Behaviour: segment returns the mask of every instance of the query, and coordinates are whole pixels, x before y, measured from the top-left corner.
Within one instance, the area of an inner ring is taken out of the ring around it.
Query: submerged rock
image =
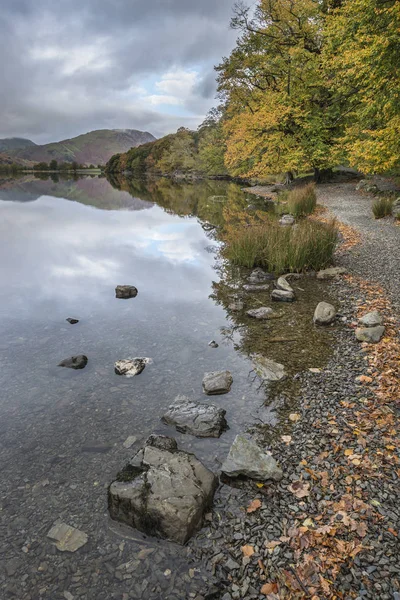
[[[252,272],[247,281],[251,284],[257,284],[264,283],[269,280],[273,279],[273,275],[264,271],[264,270],[260,268],[255,268]]]
[[[213,340],[209,342],[208,346],[212,348],[217,348],[219,347],[218,343]]]
[[[53,526],[48,533],[46,537],[56,540],[56,547],[61,551],[74,552],[87,543],[88,539],[87,534],[75,528],[64,523],[60,523]]]
[[[248,310],[246,313],[249,317],[254,318],[260,320],[265,320],[270,319],[273,314],[273,310],[271,308],[267,307],[260,307],[260,308]]]
[[[252,358],[253,358],[254,369],[257,374],[261,379],[271,381],[277,381],[283,379],[286,375],[285,369],[283,365],[265,357],[259,354],[255,354]]]
[[[218,371],[214,372],[210,372],[205,374],[202,382],[204,393],[208,395],[217,395],[224,394],[229,392],[233,381],[231,373],[228,371]]]
[[[345,274],[347,272],[345,268],[341,267],[332,267],[319,271],[317,274],[317,279],[322,280],[329,280],[334,279],[341,275]]]
[[[277,289],[272,291],[271,295],[271,299],[274,301],[279,302],[294,302],[295,298],[295,294],[293,292]]]
[[[276,286],[278,290],[280,290],[294,294],[294,291],[290,284],[288,283],[287,278],[293,274],[287,274],[287,275],[279,277],[276,283]]]
[[[79,323],[79,320],[74,318],[67,318],[66,321],[73,325]]]
[[[221,469],[223,473],[230,477],[237,477],[241,475],[258,480],[264,480],[271,479],[278,481],[282,479],[283,474],[276,461],[272,456],[265,453],[252,438],[241,434],[236,436],[228,455]]]
[[[204,514],[211,505],[217,483],[217,477],[203,465],[194,455],[178,450],[175,439],[162,436],[153,436],[146,443],[145,447],[138,453],[119,475],[118,479],[110,485],[108,493],[108,507],[111,518],[133,527],[146,534],[163,538],[183,544],[201,527]],[[171,444],[166,444],[165,440],[170,440]]]
[[[379,312],[378,311],[374,311],[365,315],[359,319],[359,323],[362,327],[366,328],[379,326],[383,324],[383,319]]]
[[[88,360],[87,356],[83,355],[76,355],[78,356],[73,356],[69,358],[65,359],[58,364],[59,367],[62,367],[76,369],[81,369],[85,368],[88,362]]]
[[[123,359],[115,362],[115,373],[119,375],[124,375],[127,377],[132,377],[140,374],[145,369],[146,365],[152,363],[152,359],[144,357],[139,357],[135,358]]]
[[[238,312],[242,311],[244,307],[244,303],[241,301],[235,301],[228,306],[228,310],[232,311],[233,312]]]
[[[318,325],[329,325],[335,320],[336,316],[336,310],[333,305],[325,302],[320,302],[316,307],[313,319],[314,323]]]
[[[116,294],[116,298],[123,299],[127,299],[136,297],[138,293],[138,291],[136,287],[129,285],[118,285],[115,290]]]
[[[249,292],[261,292],[268,291],[270,287],[269,284],[251,285],[252,284],[247,285],[247,284],[243,286],[244,291]]]
[[[362,342],[373,343],[378,343],[382,338],[385,331],[385,326],[374,326],[376,327],[357,328],[355,332],[356,337],[358,341]]]
[[[168,410],[162,417],[162,421],[169,425],[174,425],[179,432],[185,433],[189,433],[197,437],[219,437],[224,429],[228,428],[225,417],[226,411],[218,407],[213,405],[195,402],[184,396],[178,396]]]

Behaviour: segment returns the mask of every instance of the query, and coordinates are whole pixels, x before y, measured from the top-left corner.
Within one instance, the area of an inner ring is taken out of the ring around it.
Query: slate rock
[[[83,355],[76,355],[78,356],[73,356],[69,358],[65,359],[58,364],[59,367],[71,368],[76,370],[85,368],[88,362],[88,360],[87,356]]]
[[[385,326],[375,326],[377,327],[357,328],[355,333],[357,340],[361,342],[374,343],[378,343],[381,339],[385,331]]]
[[[228,427],[225,418],[226,411],[214,405],[195,402],[184,396],[178,396],[168,410],[162,417],[162,421],[169,425],[174,425],[179,432],[184,433],[189,433],[197,437],[219,437],[223,431]]]
[[[217,395],[224,394],[229,392],[233,381],[231,373],[228,371],[218,371],[214,372],[205,373],[202,384],[203,386],[204,393],[208,395]]]
[[[295,294],[292,292],[277,289],[272,291],[271,295],[271,299],[274,301],[279,302],[294,302],[295,298]]]
[[[147,364],[152,364],[152,359],[144,357],[137,357],[135,358],[123,359],[115,362],[114,368],[116,375],[124,375],[129,378],[138,375],[143,372]]]
[[[241,475],[260,481],[271,479],[278,481],[282,479],[283,474],[276,461],[271,455],[266,454],[260,446],[251,438],[242,434],[236,436],[228,455],[221,469],[223,473],[230,477],[237,477]]]
[[[290,285],[287,280],[288,277],[292,275],[293,274],[287,274],[287,275],[279,277],[276,283],[276,287],[279,291],[280,290],[294,294],[294,290],[293,289]]]
[[[87,543],[88,539],[87,534],[65,523],[61,523],[53,526],[46,536],[57,541],[56,546],[60,551],[74,552]]]
[[[271,319],[272,315],[273,315],[273,311],[271,308],[267,307],[260,307],[260,308],[248,310],[246,313],[249,317],[254,318],[260,320],[264,320]]]
[[[201,527],[204,513],[210,508],[217,484],[217,477],[210,471],[193,455],[176,449],[161,449],[155,446],[146,445],[138,454],[138,458],[134,457],[134,462],[139,466],[124,469],[127,474],[131,473],[131,480],[115,480],[108,488],[108,505],[111,518],[124,523],[146,534],[170,540],[183,544]]]
[[[127,299],[136,297],[138,293],[138,291],[136,287],[129,285],[119,285],[115,288],[116,298],[121,299]]]
[[[79,320],[74,318],[67,318],[66,321],[73,325],[79,323]]]
[[[333,305],[325,302],[320,302],[317,306],[314,313],[313,322],[318,325],[329,325],[335,320],[336,316],[336,310]]]
[[[261,379],[269,381],[278,381],[282,379],[286,376],[286,372],[283,365],[265,357],[259,354],[256,354],[252,356],[253,360],[254,369],[257,374]]]
[[[347,272],[345,268],[341,267],[333,267],[322,270],[320,270],[317,274],[317,279],[322,280],[330,280],[335,279],[339,276],[344,274]]]
[[[380,326],[383,324],[383,319],[379,312],[378,311],[374,311],[369,313],[368,313],[359,319],[359,323],[361,327],[366,328]]]

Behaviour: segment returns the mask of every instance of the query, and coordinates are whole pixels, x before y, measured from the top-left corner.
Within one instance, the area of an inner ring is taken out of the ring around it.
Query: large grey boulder
[[[267,307],[260,307],[260,308],[248,310],[246,313],[249,317],[254,318],[260,320],[266,320],[271,319],[272,315],[273,315],[273,311],[271,308]]]
[[[140,374],[145,369],[146,365],[152,363],[152,359],[144,357],[138,357],[134,358],[122,359],[115,362],[114,368],[116,375],[124,375],[129,378]]]
[[[233,381],[231,373],[228,371],[218,371],[214,372],[205,373],[202,384],[203,386],[204,393],[208,395],[217,395],[224,394],[229,392]]]
[[[337,314],[334,306],[328,303],[324,302],[320,302],[316,307],[313,319],[314,323],[318,325],[328,325],[332,323],[335,319]]]
[[[260,268],[255,268],[252,272],[248,279],[248,282],[253,285],[257,284],[264,283],[269,280],[273,279],[273,275],[264,271],[264,270]]]
[[[179,432],[185,433],[189,433],[197,437],[219,437],[223,431],[228,427],[225,418],[226,411],[214,405],[194,402],[185,396],[178,396],[168,410],[162,417],[162,421],[169,425],[174,425]]]
[[[383,324],[383,319],[379,312],[377,311],[373,311],[369,313],[368,313],[359,319],[359,323],[362,328],[366,328],[379,326]]]
[[[228,455],[221,469],[223,473],[230,477],[237,477],[241,475],[254,479],[264,481],[262,480],[272,479],[278,481],[282,479],[283,474],[276,461],[271,455],[265,453],[261,447],[250,437],[241,434],[236,436]]]
[[[274,289],[271,294],[271,298],[273,301],[280,302],[294,302],[295,298],[295,294],[293,292],[281,290],[279,289]]]
[[[291,276],[293,274],[288,274],[283,276],[282,276],[277,279],[276,286],[277,289],[280,290],[294,294],[294,291],[290,284],[288,283],[287,278]]]
[[[264,380],[271,381],[278,381],[282,379],[286,376],[286,372],[283,365],[265,357],[260,354],[254,354],[252,357],[255,371],[260,378]]]
[[[83,355],[77,355],[63,360],[57,365],[60,367],[71,368],[76,370],[85,368],[88,362],[88,360],[87,356]]]
[[[319,271],[317,274],[317,279],[322,280],[330,280],[335,279],[339,276],[344,274],[347,272],[345,268],[341,267],[332,267]]]
[[[377,327],[357,328],[355,333],[357,340],[361,342],[374,343],[378,343],[381,339],[385,331],[385,326],[375,326]]]
[[[183,544],[201,527],[204,513],[210,508],[217,483],[217,477],[210,471],[193,455],[177,449],[174,443],[171,448],[165,448],[165,440],[158,444],[156,435],[152,440],[146,442],[145,446],[119,474],[117,479],[108,488],[108,507],[111,518],[124,523],[146,534],[170,540]]]
[[[138,293],[138,291],[136,287],[129,285],[118,285],[115,290],[116,294],[116,298],[123,299],[127,299],[136,297]]]

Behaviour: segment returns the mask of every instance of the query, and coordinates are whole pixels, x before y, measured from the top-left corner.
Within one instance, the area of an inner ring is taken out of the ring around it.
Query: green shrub
[[[304,217],[313,213],[316,207],[317,203],[315,188],[315,184],[311,183],[305,186],[295,188],[292,190],[283,192],[279,195],[278,202],[278,213],[289,213],[296,218]]]
[[[264,267],[269,271],[278,273],[289,272],[300,272],[308,270],[319,270],[331,264],[337,241],[337,230],[335,222],[323,223],[316,221],[304,220],[295,227],[281,227],[274,220],[252,225],[240,225],[236,230],[235,235],[226,240],[225,255],[235,264],[251,268],[258,266]]]
[[[376,220],[382,218],[392,215],[393,204],[393,200],[386,198],[380,198],[373,203],[372,210]]]

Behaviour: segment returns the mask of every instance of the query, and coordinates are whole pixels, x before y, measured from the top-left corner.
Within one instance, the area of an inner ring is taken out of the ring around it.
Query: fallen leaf
[[[261,489],[262,488],[264,487],[264,484],[262,483],[256,483],[256,486]]]
[[[297,413],[293,413],[289,415],[289,419],[293,422],[296,422],[300,420],[301,419],[301,415]]]
[[[258,499],[254,499],[250,504],[247,509],[247,513],[252,513],[258,510],[262,505],[261,501]]]
[[[360,537],[365,537],[367,533],[367,527],[366,523],[362,522],[358,524],[356,530],[357,532]]]
[[[280,541],[266,541],[264,544],[267,549],[273,549],[278,546],[281,545],[282,542]]]
[[[309,527],[313,527],[314,525],[314,523],[312,519],[311,518],[307,518],[303,523],[303,526],[308,528]]]
[[[299,499],[310,495],[310,485],[309,483],[305,483],[301,481],[297,481],[292,483],[292,484],[288,486],[288,490],[294,494]]]
[[[246,545],[240,548],[244,556],[249,557],[251,557],[255,552],[253,547],[249,545]]]
[[[344,453],[346,456],[350,456],[354,454],[354,450],[352,449],[346,449],[344,452]]]
[[[281,438],[281,440],[287,444],[290,444],[292,440],[292,437],[288,435],[282,435]]]
[[[362,375],[357,378],[358,381],[362,383],[372,383],[374,379],[368,376]]]
[[[309,368],[309,371],[312,373],[320,373],[321,371],[321,369],[317,368]]]
[[[261,589],[261,593],[265,595],[272,594],[276,593],[278,591],[278,587],[277,583],[267,583],[263,585]]]
[[[397,537],[398,535],[397,531],[396,531],[392,528],[388,528],[388,531],[393,534],[393,535]]]

